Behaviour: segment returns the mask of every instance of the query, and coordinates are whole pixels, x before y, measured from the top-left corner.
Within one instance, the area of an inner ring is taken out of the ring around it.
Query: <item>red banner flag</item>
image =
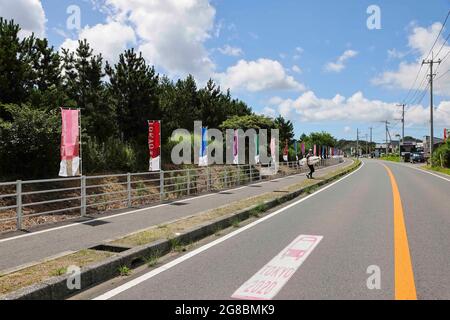
[[[80,175],[80,138],[79,115],[79,110],[61,109],[62,124],[61,143],[60,147],[61,159],[59,176],[64,177],[71,177]]]
[[[149,153],[150,157],[149,164],[149,171],[161,171],[161,130],[160,121],[148,121],[149,129],[148,141],[149,147]]]

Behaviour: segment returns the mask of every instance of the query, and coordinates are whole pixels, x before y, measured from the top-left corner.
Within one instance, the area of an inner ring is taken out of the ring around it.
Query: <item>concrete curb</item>
[[[126,266],[132,268],[144,263],[144,258],[157,254],[162,256],[168,253],[172,250],[172,240],[159,240],[152,243],[129,249],[99,263],[83,268],[81,272],[81,284],[82,290],[69,290],[67,284],[69,277],[68,275],[53,278],[41,283],[27,287],[1,297],[0,300],[60,300],[65,299],[95,285],[109,280],[119,275],[119,267]],[[352,168],[348,168],[335,176],[319,182],[313,185],[287,194],[277,199],[267,201],[261,204],[250,207],[218,219],[212,222],[208,222],[185,232],[176,237],[174,240],[181,245],[186,245],[198,241],[214,234],[219,230],[225,229],[233,225],[236,220],[243,221],[248,219],[258,213],[262,213],[289,201],[293,200],[301,195],[338,179],[357,169],[361,164]]]

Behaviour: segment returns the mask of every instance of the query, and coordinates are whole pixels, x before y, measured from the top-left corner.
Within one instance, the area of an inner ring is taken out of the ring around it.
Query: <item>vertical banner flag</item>
[[[294,144],[294,148],[296,157],[296,161],[299,161],[298,150],[298,141],[295,141]]]
[[[233,145],[233,155],[234,157],[233,162],[235,165],[239,165],[239,131],[237,130],[235,130]]]
[[[59,176],[64,177],[71,177],[80,175],[80,137],[79,110],[61,109],[62,121],[62,128],[60,152],[61,152],[61,159]]]
[[[270,148],[272,160],[275,163],[279,162],[277,160],[277,158],[278,156],[274,153],[276,153],[276,143],[275,138],[272,137],[271,139]]]
[[[303,141],[301,146],[302,152],[302,156],[305,156],[306,146],[304,142]]]
[[[200,148],[199,161],[199,166],[201,167],[208,166],[208,162],[207,145],[207,141],[208,129],[205,127],[203,127],[202,130],[202,140]]]
[[[288,141],[286,141],[284,150],[283,151],[283,160],[286,162],[288,162],[289,158],[288,160],[289,156],[289,150]]]
[[[255,164],[259,164],[260,162],[260,145],[259,147],[260,141],[259,134],[258,134],[256,135],[255,136]]]
[[[161,170],[161,121],[148,121],[149,128],[149,132],[148,139],[150,159],[149,160],[149,171],[152,172]]]
[[[314,145],[314,151],[313,149],[314,153],[314,156],[317,156],[317,147],[318,146]]]

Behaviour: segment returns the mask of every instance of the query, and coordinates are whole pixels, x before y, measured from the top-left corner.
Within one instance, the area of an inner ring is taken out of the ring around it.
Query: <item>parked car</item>
[[[410,158],[410,162],[413,163],[423,163],[425,162],[425,158],[424,153],[412,153]]]

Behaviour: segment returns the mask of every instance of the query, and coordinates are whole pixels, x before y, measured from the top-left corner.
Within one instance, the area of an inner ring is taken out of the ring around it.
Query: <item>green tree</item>
[[[304,134],[300,137],[300,141],[305,143],[307,151],[309,149],[313,149],[313,145],[319,146],[336,147],[337,141],[330,133],[324,132],[314,132],[316,133],[312,133],[308,136]]]
[[[9,114],[10,121],[5,121],[0,119],[0,175],[11,179],[20,178],[44,178],[56,176],[60,157],[59,145],[61,128],[59,115],[55,110],[51,111],[47,111],[35,109],[27,105],[20,106],[11,104],[6,105],[2,104],[0,108],[3,112]]]
[[[31,67],[31,58],[30,56],[34,41],[34,36],[20,40],[18,34],[21,29],[14,21],[7,21],[0,17],[0,102],[5,103],[14,103],[19,104],[27,100],[32,83],[33,77]],[[5,115],[0,114],[3,118]]]
[[[279,130],[280,134],[280,139],[281,145],[285,146],[284,145],[286,141],[290,144],[293,142],[295,136],[293,123],[289,120],[287,120],[280,115],[280,116],[275,119],[274,121],[276,128]]]
[[[70,100],[64,105],[67,107],[76,107],[81,108],[82,114],[82,126],[84,131],[91,137],[96,137],[101,141],[105,141],[116,133],[115,108],[112,102],[110,93],[107,91],[102,79],[105,75],[102,70],[103,60],[101,55],[94,55],[92,50],[86,40],[80,41],[76,52],[71,52],[63,48],[63,62],[65,74],[64,82],[64,86]]]
[[[220,127],[222,130],[231,129],[241,129],[245,131],[249,129],[266,129],[268,130],[277,128],[274,122],[271,118],[259,115],[252,114],[254,115],[239,116],[235,116],[223,122]]]
[[[125,141],[130,141],[147,136],[147,120],[156,120],[160,118],[159,100],[159,77],[156,73],[154,68],[147,65],[141,53],[138,55],[133,49],[129,49],[119,56],[119,61],[113,68],[108,62],[106,66],[106,73],[110,79],[110,83],[107,90],[113,99],[117,109],[117,121],[121,135]]]

